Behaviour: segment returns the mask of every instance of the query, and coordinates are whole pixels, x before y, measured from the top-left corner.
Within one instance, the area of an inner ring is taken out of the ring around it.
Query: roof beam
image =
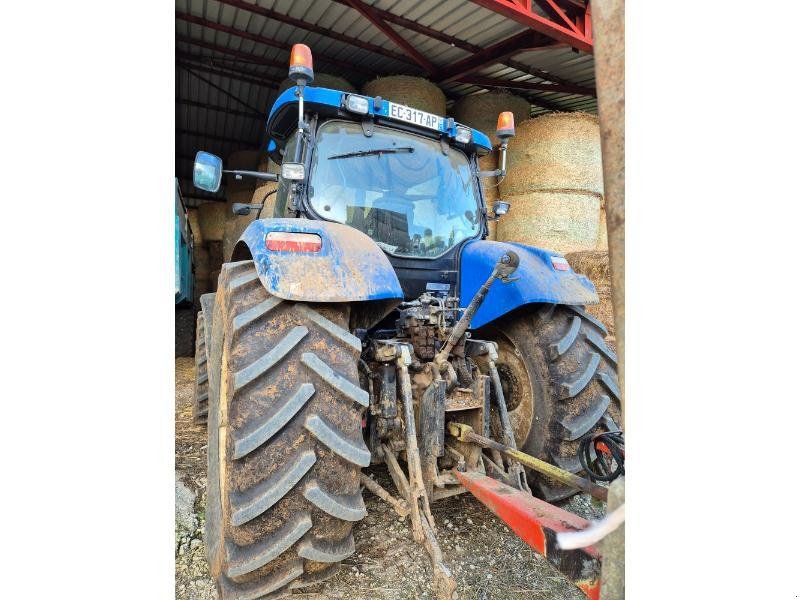
[[[175,98],[176,105],[177,104],[189,107],[217,111],[232,115],[259,120],[265,120],[266,118],[265,114],[252,111],[243,111],[224,106],[206,103],[185,99]]]
[[[235,57],[240,60],[251,63],[283,69],[287,68],[286,63],[263,58],[244,52],[204,41],[187,36],[176,34],[176,41]]]
[[[245,74],[240,71],[235,71],[229,67],[224,67],[230,70],[222,70],[217,68],[213,68],[202,64],[192,64],[178,60],[175,64],[188,70],[193,69],[226,78],[233,79],[271,89],[277,89],[281,82],[254,74]]]
[[[473,54],[481,52],[483,48],[442,32],[423,25],[400,15],[372,6],[372,10],[384,21],[389,22],[454,47],[464,50]],[[575,85],[570,81],[556,76],[540,69],[534,68],[517,61],[506,59],[502,63],[522,72],[549,81],[566,85]],[[567,0],[572,4],[584,8],[582,0]],[[350,6],[347,0],[331,0],[345,6]],[[591,95],[595,96],[597,92],[593,90]]]
[[[394,29],[384,21],[380,17],[371,6],[364,3],[360,0],[346,0],[347,4],[367,19],[379,30],[404,51],[431,76],[438,72],[438,68],[417,50]]]
[[[550,42],[541,35],[532,31],[524,31],[493,45],[442,70],[438,79],[440,83],[456,80],[485,66],[498,63],[511,56],[519,53],[530,47],[539,47]]]
[[[595,96],[594,90],[580,86],[546,83],[527,81],[517,81],[493,78],[474,76],[466,76],[458,78],[457,82],[470,84],[483,87],[502,88],[533,91],[573,94],[588,96]]]
[[[472,2],[515,21],[554,40],[568,44],[572,47],[588,53],[593,53],[593,43],[591,38],[579,33],[568,27],[559,24],[533,11],[530,6],[530,0],[526,1],[524,6],[513,0],[471,0]]]
[[[560,21],[566,25],[578,35],[582,35],[583,33],[571,19],[566,14],[562,8],[553,0],[535,0],[536,4],[542,8],[554,21]]]
[[[517,70],[547,81],[564,85],[574,86],[578,85],[571,81],[557,76],[547,71],[542,70],[511,59],[506,59],[503,63]],[[586,94],[596,98],[597,93],[595,87],[583,86],[578,86],[586,89]]]
[[[282,43],[265,37],[218,23],[186,13],[176,12],[176,18],[180,20],[198,25],[272,47],[287,51],[291,51],[291,44]],[[371,70],[367,70],[360,66],[351,62],[340,59],[332,60],[327,59],[323,56],[318,58],[316,61],[333,65],[336,69],[340,69],[344,66],[354,71],[363,73],[368,76],[375,77],[375,72]],[[288,59],[287,57],[286,68],[288,71]]]
[[[280,12],[241,0],[218,0],[220,3],[253,13],[271,19],[329,38],[333,39],[379,54],[407,65],[415,66],[402,55],[380,46],[338,33],[329,29],[294,18]]]
[[[440,41],[447,44],[467,51],[473,53],[480,52],[482,48],[426,26],[407,18],[379,8],[372,6],[372,11],[384,21],[389,22],[415,32]],[[334,2],[346,6],[351,6],[347,0],[333,0]]]
[[[222,87],[214,83],[208,79],[200,75],[191,68],[185,65],[182,65],[185,70],[193,76],[203,82],[215,89],[227,97],[255,112],[261,112],[256,108],[244,100],[238,97]]]

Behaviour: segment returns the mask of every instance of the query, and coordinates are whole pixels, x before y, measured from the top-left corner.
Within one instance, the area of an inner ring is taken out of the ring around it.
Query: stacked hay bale
[[[222,261],[229,261],[234,247],[239,237],[249,223],[258,216],[255,212],[242,216],[234,215],[231,206],[235,203],[250,203],[256,186],[256,181],[252,178],[244,178],[237,180],[233,175],[228,175],[225,188],[226,196],[225,220],[222,241],[222,248],[220,265],[215,270],[221,268]],[[226,162],[226,169],[255,171],[260,162],[263,154],[259,151],[239,151],[231,154]]]
[[[357,93],[356,87],[343,78],[325,73],[315,73],[314,79],[310,86],[313,87],[319,87],[337,90],[352,93]],[[286,79],[279,85],[278,94],[282,93],[287,89],[296,85],[296,83],[290,79]]]
[[[610,336],[614,337],[615,333],[611,295],[611,287],[608,251],[590,251],[567,253],[565,256],[573,270],[586,276],[593,282],[600,299],[600,304],[586,306],[587,311],[600,320],[607,326]]]
[[[509,148],[506,177],[500,186],[503,198],[512,204],[511,212],[498,222],[498,240],[518,241],[568,254],[568,260],[575,270],[586,274],[597,287],[602,304],[591,309],[613,332],[613,315],[610,302],[610,281],[608,277],[608,258],[603,205],[603,185],[599,126],[597,116],[583,113],[552,113],[523,123],[517,127],[517,134]]]
[[[211,291],[212,271],[219,270],[216,260],[216,255],[221,253],[214,250],[221,247],[225,226],[225,203],[213,201],[208,201],[200,204],[196,210],[198,226],[196,232],[193,225],[194,240],[193,257],[195,269],[195,297]],[[212,263],[212,254],[214,254],[214,260]]]
[[[264,204],[257,218],[273,218],[276,199],[276,192],[278,186],[277,182],[265,181],[257,181],[256,186],[250,201],[253,204]],[[261,172],[267,172],[276,174],[280,172],[280,166],[276,163],[270,160],[268,156],[263,156],[258,166],[257,170]]]
[[[365,84],[363,88],[363,93],[369,96],[378,96],[392,102],[409,106],[438,115],[446,115],[446,98],[441,89],[429,80],[423,78],[401,75],[394,76],[380,77]]]
[[[517,125],[530,118],[530,103],[523,98],[501,90],[495,90],[487,93],[463,97],[456,102],[452,111],[452,115],[457,122],[471,127],[485,133],[492,143],[493,151],[489,154],[479,159],[479,169],[486,171],[498,169],[499,154],[497,150],[500,140],[496,136],[497,117],[501,112],[508,111],[512,112]],[[497,177],[482,178],[483,191],[487,206],[490,210],[493,203],[500,198],[500,194]],[[489,239],[496,239],[497,221],[489,221]]]
[[[497,239],[519,241],[563,252],[571,252],[597,249],[603,188],[599,128],[597,116],[581,113],[553,113],[521,123],[517,128],[517,134],[508,151],[507,174],[500,187],[504,198],[512,203],[512,210],[499,222]]]
[[[196,208],[188,208],[187,211],[187,216],[192,233],[192,236],[195,244],[199,244],[203,242],[201,227],[200,228],[198,209]]]

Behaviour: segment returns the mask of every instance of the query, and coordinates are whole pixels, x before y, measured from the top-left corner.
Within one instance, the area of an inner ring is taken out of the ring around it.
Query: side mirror
[[[259,210],[263,208],[263,204],[234,203],[233,203],[231,208],[234,215],[242,216],[247,215],[253,210]]]
[[[493,212],[496,219],[508,213],[510,206],[510,202],[500,201],[499,200],[493,203]]]
[[[196,155],[193,170],[193,183],[195,187],[210,192],[217,192],[220,186],[222,175],[222,159],[217,156],[207,152],[202,151],[198,151]]]

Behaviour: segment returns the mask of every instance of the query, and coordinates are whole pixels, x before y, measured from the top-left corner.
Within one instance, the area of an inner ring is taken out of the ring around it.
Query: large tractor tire
[[[617,357],[605,342],[606,328],[579,306],[547,305],[538,308],[524,308],[492,325],[482,335],[498,344],[498,369],[518,447],[524,451],[574,473],[580,473],[582,469],[577,453],[581,438],[601,430],[617,430],[621,427],[620,414],[620,393],[616,371]],[[529,472],[535,494],[551,502],[571,496],[576,490]]]
[[[194,421],[199,424],[207,422],[209,390],[208,373],[207,346],[205,332],[205,317],[202,310],[197,313],[195,352],[195,386],[194,391],[193,414]]]
[[[193,410],[193,416],[196,423],[202,424],[207,422],[210,389],[209,370],[209,351],[213,318],[214,300],[215,294],[209,294],[200,295],[200,310],[197,316],[195,350],[195,359],[196,371]]]
[[[361,341],[348,330],[349,304],[309,304],[284,301],[269,294],[258,279],[252,260],[223,264],[215,301],[210,358],[212,373],[209,399],[208,494],[205,531],[209,565],[222,599],[279,598],[291,590],[321,581],[338,571],[338,563],[354,551],[352,524],[366,515],[359,482],[361,468],[368,465],[371,457],[362,437],[361,420],[369,401],[367,392],[359,388],[357,363],[361,352]]]

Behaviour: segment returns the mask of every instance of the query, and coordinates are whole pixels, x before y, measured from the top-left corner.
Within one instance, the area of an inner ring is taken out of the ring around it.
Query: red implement
[[[589,521],[477,472],[452,472],[471,493],[504,522],[531,547],[544,556],[572,581],[591,600],[599,600],[600,586],[600,554],[594,546],[576,550],[562,550],[557,546],[555,537],[558,532],[582,530],[589,526]]]

